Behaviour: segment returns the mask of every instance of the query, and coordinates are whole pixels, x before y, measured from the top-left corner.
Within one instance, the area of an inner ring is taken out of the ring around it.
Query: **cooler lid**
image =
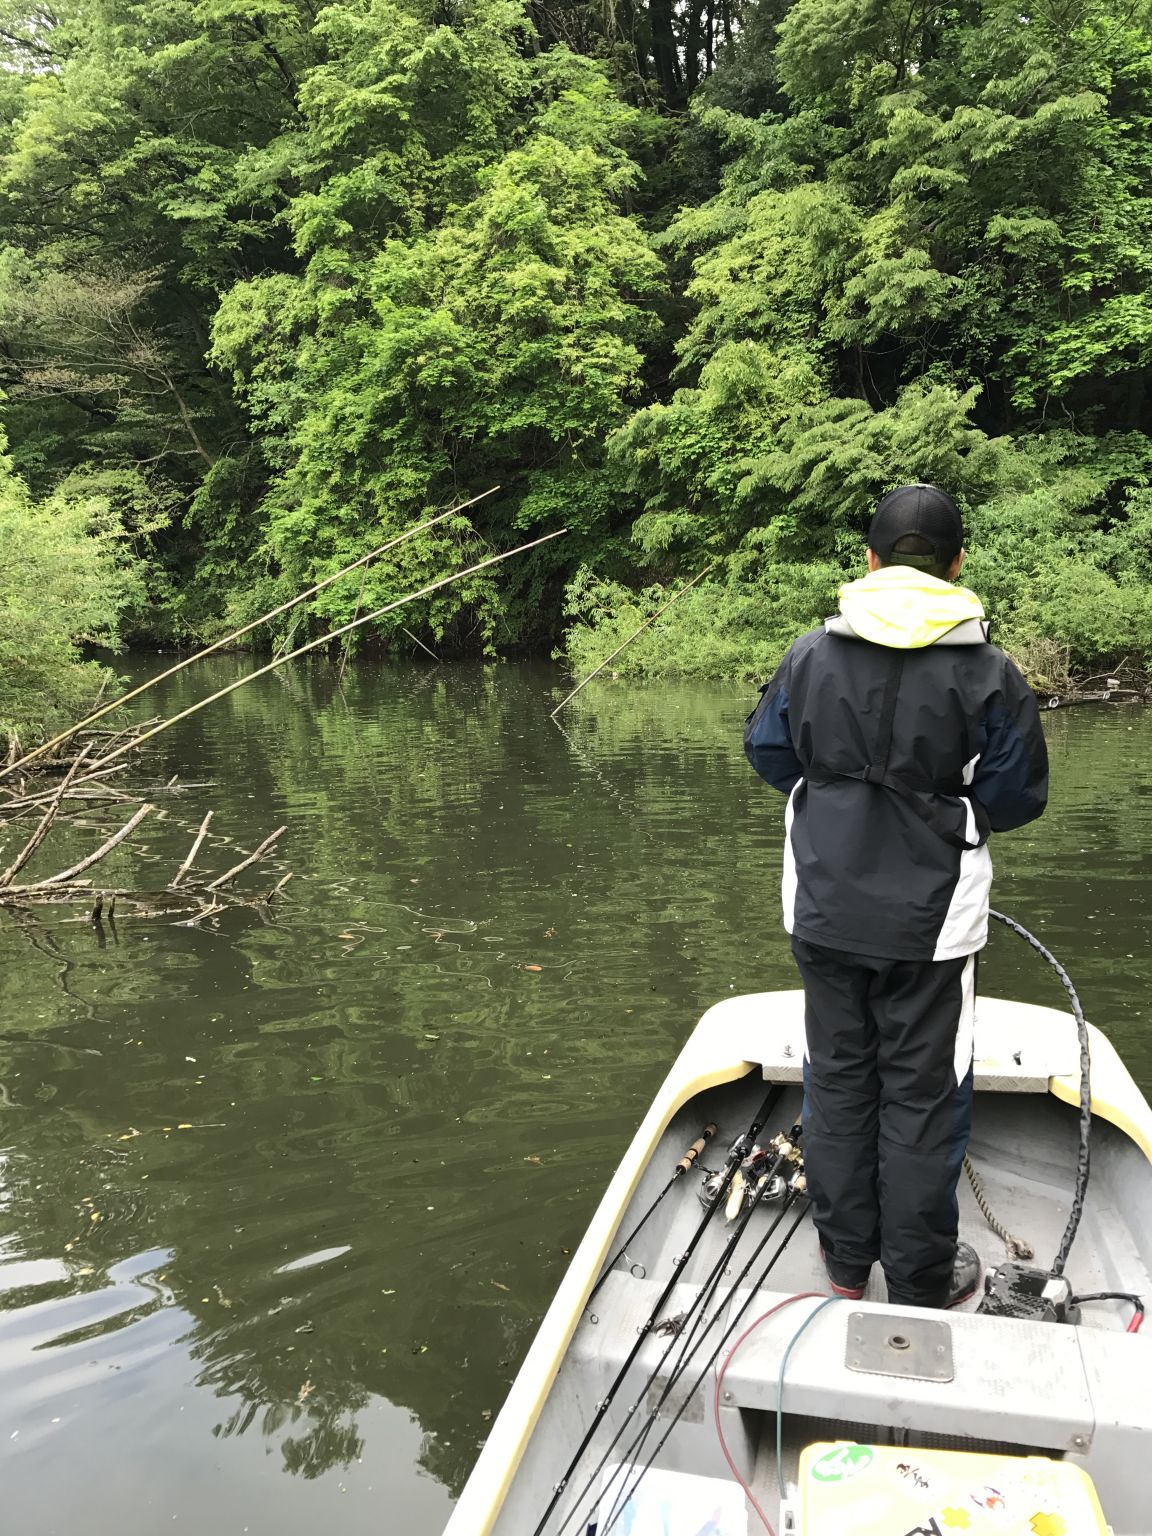
[[[801,1455],[796,1505],[798,1514],[797,1536],[950,1536],[992,1536],[1110,1536],[1092,1481],[1079,1466],[1040,1457],[1021,1458],[973,1453],[822,1442],[809,1445]]]

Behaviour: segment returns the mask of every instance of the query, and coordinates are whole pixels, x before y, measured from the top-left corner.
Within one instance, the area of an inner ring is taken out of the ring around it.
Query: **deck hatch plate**
[[[932,1382],[951,1382],[954,1378],[952,1332],[948,1323],[907,1315],[895,1314],[886,1309],[880,1312],[851,1312],[848,1321],[845,1360],[848,1369],[856,1372]]]

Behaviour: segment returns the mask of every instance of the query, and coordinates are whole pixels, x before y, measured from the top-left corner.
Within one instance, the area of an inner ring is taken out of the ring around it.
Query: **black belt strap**
[[[925,795],[938,795],[939,791],[919,791],[893,776],[879,772],[874,765],[868,765],[863,769],[851,772],[834,770],[827,773],[813,772],[804,776],[808,783],[819,786],[846,779],[877,785],[898,795],[915,815],[929,826],[947,843],[961,849],[970,849],[974,846],[960,833],[943,821],[943,808],[937,799],[926,799]],[[978,828],[981,818],[974,802],[969,801],[976,812]]]

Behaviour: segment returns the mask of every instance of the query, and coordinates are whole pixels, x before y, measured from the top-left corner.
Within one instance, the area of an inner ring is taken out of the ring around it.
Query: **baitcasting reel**
[[[788,1134],[779,1134],[765,1145],[756,1144],[741,1163],[729,1186],[725,1214],[728,1221],[735,1219],[742,1209],[764,1202],[782,1201],[790,1190],[803,1193],[806,1183],[803,1171],[803,1158],[797,1143],[801,1128],[795,1125]],[[716,1204],[725,1176],[723,1172],[708,1174],[698,1192],[701,1203],[708,1209]]]

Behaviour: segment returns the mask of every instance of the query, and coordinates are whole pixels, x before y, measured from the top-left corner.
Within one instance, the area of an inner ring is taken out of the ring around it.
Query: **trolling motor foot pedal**
[[[977,1310],[979,1314],[1015,1318],[1033,1321],[1077,1324],[1080,1310],[1074,1305],[1072,1287],[1063,1275],[1009,1260],[985,1276],[985,1294]]]

